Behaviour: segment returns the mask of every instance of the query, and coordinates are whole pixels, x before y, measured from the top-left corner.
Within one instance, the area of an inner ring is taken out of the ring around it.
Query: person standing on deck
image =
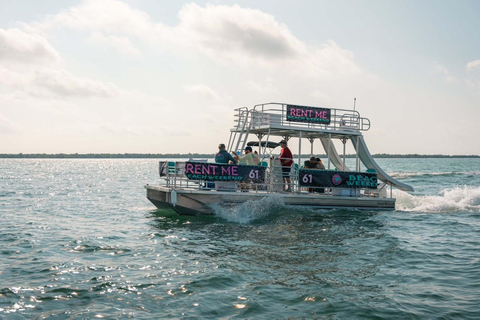
[[[292,153],[288,147],[287,148],[287,144],[286,140],[283,140],[279,142],[282,149],[279,156],[279,160],[280,160],[282,167],[282,173],[284,181],[284,185],[288,187],[284,190],[287,192],[291,192],[291,181],[290,176],[291,166],[293,163],[293,157]]]
[[[232,155],[227,152],[226,149],[225,145],[222,143],[218,145],[219,151],[215,156],[215,162],[217,163],[228,164],[230,160],[233,164],[237,164],[237,160],[232,157]]]

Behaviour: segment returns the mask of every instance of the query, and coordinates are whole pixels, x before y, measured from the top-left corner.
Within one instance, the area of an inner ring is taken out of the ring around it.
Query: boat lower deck
[[[291,193],[273,193],[265,191],[250,190],[233,192],[212,190],[184,189],[174,189],[164,186],[153,186],[147,185],[147,198],[158,208],[166,208],[170,207],[180,214],[192,215],[205,214],[214,214],[213,209],[214,205],[228,206],[240,204],[249,201],[258,201],[268,197],[280,197],[282,202],[286,205],[315,208],[330,209],[346,208],[357,209],[384,210],[395,210],[395,198],[372,197],[354,194],[346,195],[335,195],[331,193],[310,193],[306,191]]]

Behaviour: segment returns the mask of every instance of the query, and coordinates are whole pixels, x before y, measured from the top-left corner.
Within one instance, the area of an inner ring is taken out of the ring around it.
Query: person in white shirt
[[[246,153],[242,156],[240,156],[239,155],[238,160],[240,164],[252,165],[256,164],[254,162],[254,156],[252,150],[253,149],[249,146],[247,146],[244,151]]]

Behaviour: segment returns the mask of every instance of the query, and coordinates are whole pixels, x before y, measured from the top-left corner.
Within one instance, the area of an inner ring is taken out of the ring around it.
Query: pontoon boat
[[[412,187],[391,177],[380,168],[371,155],[361,133],[370,129],[370,120],[363,117],[355,110],[322,108],[279,103],[258,104],[252,108],[240,108],[235,110],[235,124],[231,131],[227,151],[242,151],[247,145],[257,147],[261,165],[250,166],[239,164],[217,164],[213,160],[167,161],[160,161],[159,168],[162,183],[158,185],[146,185],[148,199],[159,208],[171,207],[180,214],[212,214],[215,206],[233,206],[249,201],[257,201],[273,195],[280,195],[285,205],[319,208],[346,208],[376,210],[395,210],[395,199],[392,195],[392,187],[407,191],[413,191]],[[292,167],[290,192],[286,192],[280,161],[274,158],[271,150],[278,146],[277,140],[287,140],[298,137],[298,154]],[[310,153],[314,154],[314,142],[319,139],[326,155],[325,170],[306,168],[302,160],[302,143],[310,142]],[[345,163],[345,146],[350,140],[355,150],[355,169],[348,168]],[[339,155],[333,141],[338,139],[343,145],[343,157]]]

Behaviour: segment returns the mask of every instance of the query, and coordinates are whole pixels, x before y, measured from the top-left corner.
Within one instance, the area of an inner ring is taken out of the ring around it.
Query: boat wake
[[[480,171],[471,171],[455,172],[451,171],[453,172],[419,172],[390,172],[389,175],[393,177],[398,179],[417,178],[421,178],[442,177],[447,177],[476,176],[480,175]]]
[[[402,211],[430,212],[443,213],[464,211],[475,212],[480,212],[480,187],[465,186],[461,187],[458,187],[442,190],[439,195],[416,196],[398,190],[394,190],[394,196],[397,200],[396,205],[396,209]]]
[[[233,206],[225,206],[221,204],[214,204],[211,206],[215,215],[220,217],[228,221],[243,224],[247,224],[255,220],[261,219],[285,207],[283,197],[279,195],[272,194],[260,200],[250,201],[252,200]]]

